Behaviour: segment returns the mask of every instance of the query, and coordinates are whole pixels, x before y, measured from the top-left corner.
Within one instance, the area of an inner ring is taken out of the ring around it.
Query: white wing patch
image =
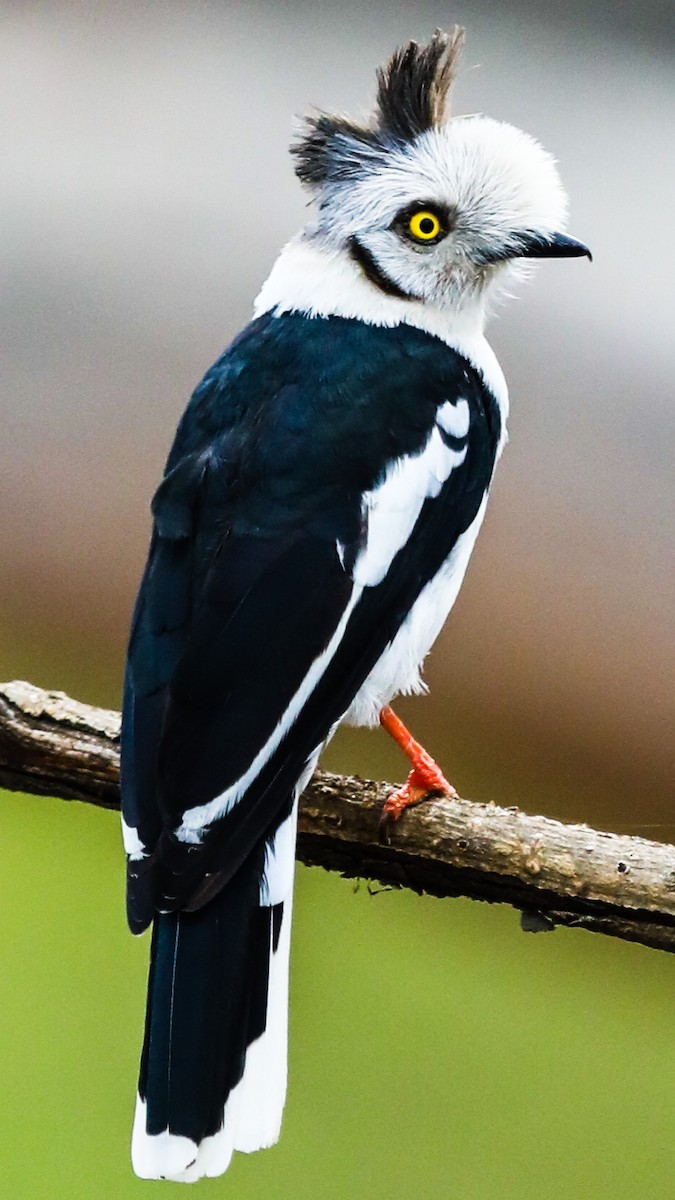
[[[447,401],[438,410],[436,422],[425,444],[417,454],[398,459],[390,465],[381,483],[364,494],[363,500],[367,518],[367,543],[357,558],[352,573],[355,583],[363,588],[377,586],[384,579],[395,556],[408,542],[426,499],[436,497],[454,469],[465,461],[467,445],[458,450],[448,447],[442,437],[441,430],[457,438],[464,438],[468,434],[470,414],[468,402],[462,398],[456,402]]]
[[[447,401],[438,409],[436,423],[448,434],[457,438],[463,438],[468,435],[470,423],[470,411],[468,401],[462,397],[457,402]]]
[[[122,826],[123,842],[125,851],[130,861],[137,861],[147,857],[147,850],[140,838],[137,829],[128,825],[122,816],[121,822]]]

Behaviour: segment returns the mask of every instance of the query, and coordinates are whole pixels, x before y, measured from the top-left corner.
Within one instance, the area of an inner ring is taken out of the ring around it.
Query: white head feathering
[[[446,104],[463,36],[457,28],[449,36],[439,33],[423,48],[413,43],[396,53],[378,76],[379,84],[375,115],[368,126],[324,114],[310,118],[293,150],[298,177],[310,188],[318,213],[303,232],[303,239],[328,252],[349,254],[375,283],[392,295],[456,312],[482,305],[485,290],[497,280],[522,271],[526,243],[559,235],[566,218],[567,202],[553,158],[532,137],[511,126],[480,115],[449,117]],[[405,218],[416,208],[437,211],[443,224],[442,235],[425,244],[411,237]]]

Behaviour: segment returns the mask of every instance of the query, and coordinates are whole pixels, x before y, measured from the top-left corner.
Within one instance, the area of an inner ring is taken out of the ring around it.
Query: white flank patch
[[[487,491],[478,512],[470,526],[460,537],[442,568],[423,590],[391,643],[380,658],[354,699],[345,718],[348,724],[374,726],[378,724],[381,710],[396,694],[425,690],[419,674],[423,661],[440,631],[457,598],[485,512],[487,501]]]
[[[355,583],[363,587],[377,586],[384,578],[395,556],[408,542],[426,499],[436,497],[454,469],[463,463],[467,452],[466,446],[459,450],[450,449],[445,443],[435,424],[426,443],[418,454],[399,459],[390,465],[382,482],[375,488],[363,494],[367,520],[367,535],[365,548],[358,555],[352,574]]]
[[[124,849],[130,861],[137,861],[147,856],[147,851],[138,834],[137,829],[128,825],[122,816],[121,820]]]
[[[301,790],[298,786],[292,811],[288,818],[280,825],[273,839],[266,843],[264,872],[260,892],[260,902],[262,906],[272,906],[286,900],[292,893],[294,874],[298,808],[298,797]]]

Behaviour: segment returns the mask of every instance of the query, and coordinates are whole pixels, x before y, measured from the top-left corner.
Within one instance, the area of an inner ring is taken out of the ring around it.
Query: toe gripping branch
[[[421,744],[414,739],[407,728],[388,705],[381,710],[380,719],[381,725],[399,746],[412,764],[412,768],[405,783],[399,788],[391,793],[384,805],[380,821],[380,832],[384,831],[392,823],[398,820],[405,809],[421,802],[430,794],[440,794],[452,799],[459,797],[456,789],[448,782],[437,764]]]

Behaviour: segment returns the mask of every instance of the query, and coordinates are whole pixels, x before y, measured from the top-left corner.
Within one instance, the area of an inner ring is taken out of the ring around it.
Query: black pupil
[[[420,231],[424,234],[432,234],[435,230],[435,223],[433,219],[429,217],[425,217],[420,220],[419,225]]]

